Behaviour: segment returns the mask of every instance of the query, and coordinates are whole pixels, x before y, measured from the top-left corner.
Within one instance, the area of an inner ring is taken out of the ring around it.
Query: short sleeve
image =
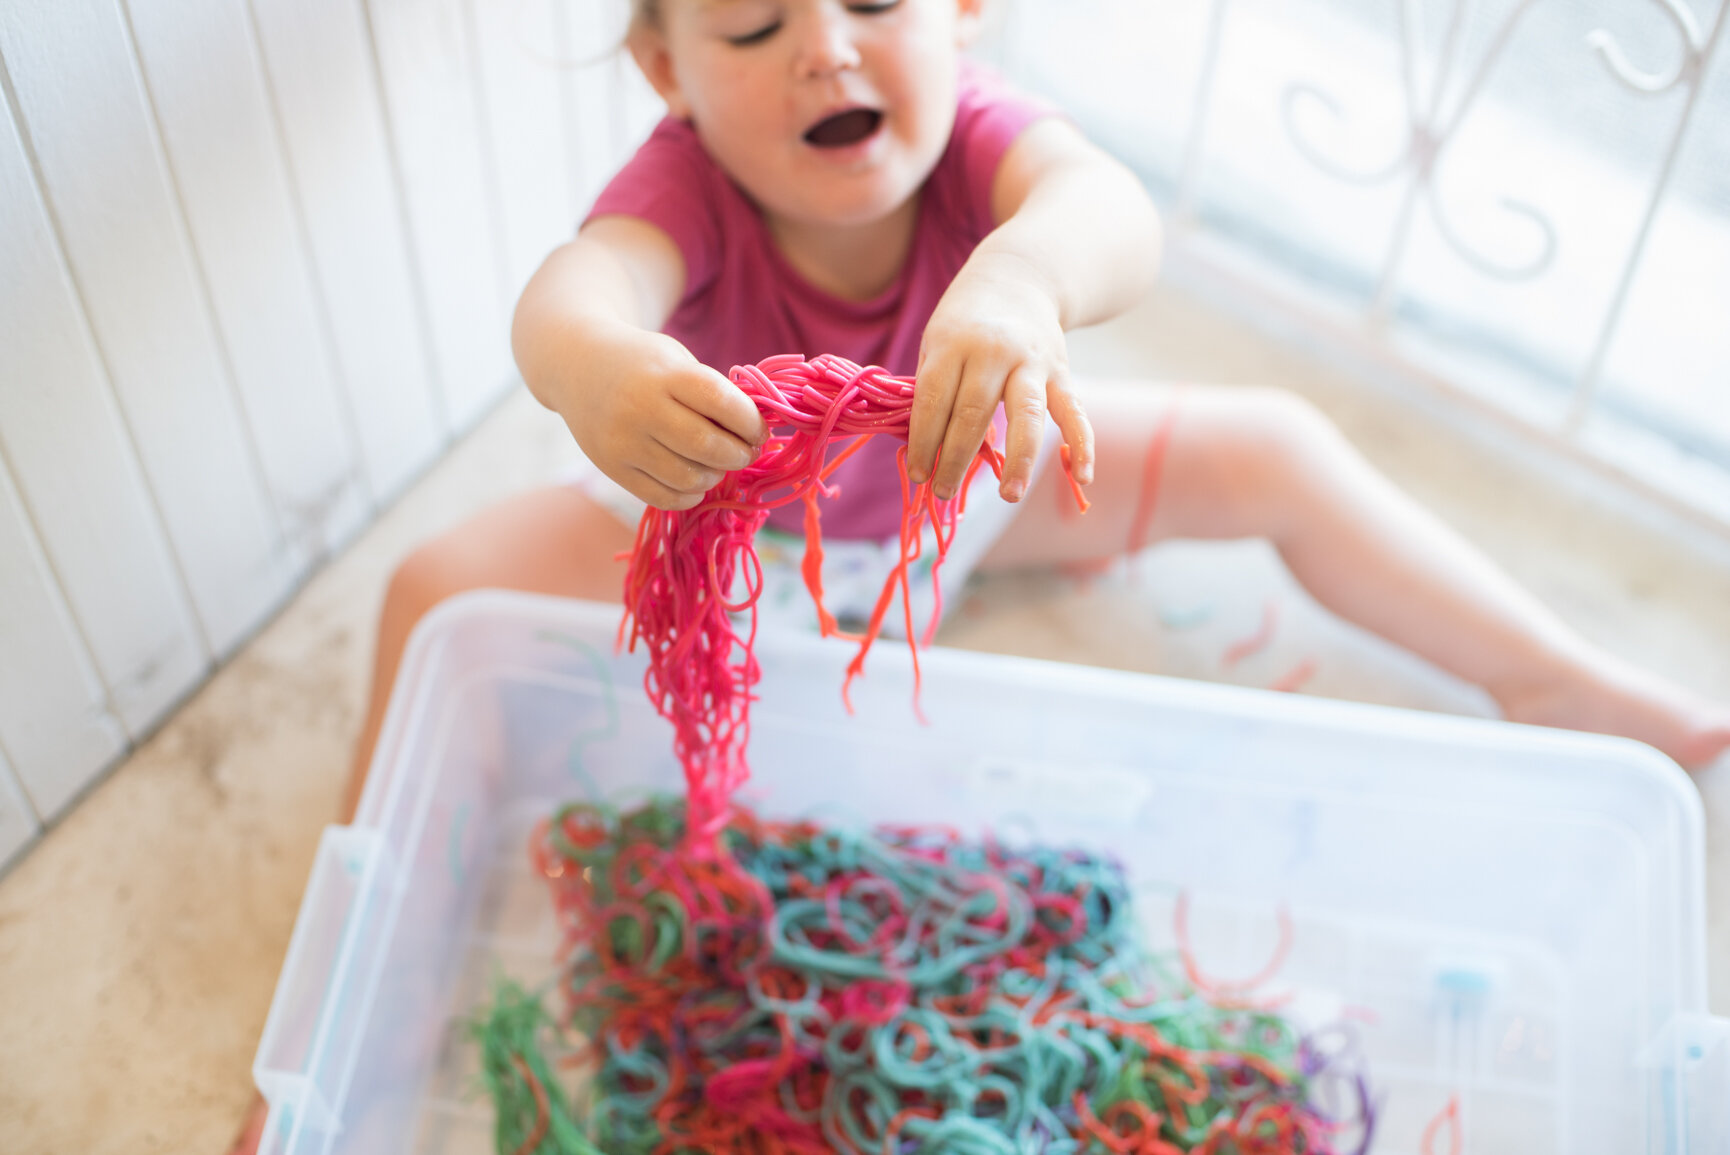
[[[995,174],[1011,144],[1031,123],[1046,116],[1060,114],[1052,104],[1013,89],[999,75],[974,61],[964,63],[958,94],[956,121],[952,132],[951,153],[959,158],[964,186],[968,191],[968,208],[982,237],[996,226],[991,214],[991,195]]]
[[[684,295],[687,299],[705,289],[717,274],[721,249],[720,229],[716,209],[721,199],[715,182],[725,181],[688,123],[667,116],[660,122],[647,140],[601,192],[583,223],[601,216],[620,215],[637,218],[664,230],[679,248],[685,264]]]

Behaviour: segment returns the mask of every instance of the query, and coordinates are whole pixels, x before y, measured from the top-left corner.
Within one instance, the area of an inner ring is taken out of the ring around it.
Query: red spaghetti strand
[[[1161,416],[1149,442],[1135,510],[1125,548],[1126,553],[1132,555],[1141,551],[1147,543],[1147,534],[1157,507],[1162,473],[1169,443],[1179,415],[1179,398],[1174,397]],[[1069,463],[1066,453],[1063,459],[1066,470]]]
[[[1271,644],[1279,623],[1279,608],[1277,602],[1270,598],[1264,603],[1262,619],[1256,632],[1232,644],[1222,655],[1222,665],[1228,668],[1265,649]]]

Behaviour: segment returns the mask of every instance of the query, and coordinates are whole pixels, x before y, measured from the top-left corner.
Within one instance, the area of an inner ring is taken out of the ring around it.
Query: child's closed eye
[[[749,31],[724,37],[733,47],[748,47],[765,42],[781,29],[782,21],[778,17],[761,24]],[[848,11],[856,15],[876,15],[886,13],[901,6],[903,0],[866,0],[866,2],[850,3],[845,6]]]
[[[727,36],[727,42],[736,47],[749,47],[766,41],[780,29],[782,23],[778,18],[753,30],[744,34]]]
[[[704,6],[709,32],[717,38],[732,46],[742,48],[754,46],[768,41],[782,28],[786,18],[785,5],[781,0],[720,0]]]

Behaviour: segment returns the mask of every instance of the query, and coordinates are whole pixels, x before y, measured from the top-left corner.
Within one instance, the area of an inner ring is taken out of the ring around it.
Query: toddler
[[[550,256],[522,294],[512,333],[517,362],[533,395],[562,416],[599,476],[512,498],[416,550],[393,576],[382,612],[369,708],[345,810],[352,814],[405,642],[417,619],[448,595],[493,586],[616,602],[641,503],[689,509],[724,473],[747,465],[768,432],[755,406],[725,378],[727,368],[778,353],[832,353],[918,378],[908,446],[908,474],[949,497],[995,421],[1007,459],[1000,485],[979,474],[944,578],[957,589],[967,569],[1095,563],[1162,539],[1266,537],[1321,604],[1490,692],[1509,720],[1630,735],[1697,769],[1730,746],[1730,712],[1593,647],[1375,470],[1309,405],[1278,390],[1074,382],[1066,364],[1065,330],[1113,317],[1150,289],[1160,253],[1159,217],[1138,181],[1060,116],[962,60],[984,0],[636,0],[627,45],[669,111],[648,142],[607,187],[575,238]],[[877,437],[834,476],[841,494],[825,503],[826,587],[845,605],[849,584],[873,597],[894,558],[901,497],[893,443]],[[772,516],[764,553],[797,553],[798,506]],[[1094,508],[1079,518],[1050,449],[1059,436]],[[259,1112],[241,1146],[256,1144]]]
[[[962,60],[984,0],[636,0],[628,45],[669,114],[603,193],[575,239],[552,254],[522,294],[512,336],[518,363],[534,396],[562,416],[602,477],[513,499],[420,549],[397,572],[383,613],[371,707],[359,757],[365,766],[407,632],[428,607],[462,589],[493,585],[617,601],[639,503],[689,509],[729,470],[747,465],[767,431],[754,405],[723,376],[729,367],[781,352],[832,353],[918,377],[908,448],[908,473],[948,497],[996,417],[1007,462],[996,494],[981,474],[945,575],[955,589],[969,568],[1089,563],[1165,538],[1266,537],[1321,604],[1487,690],[1511,720],[1631,735],[1696,768],[1730,745],[1730,713],[1592,647],[1455,534],[1376,473],[1313,408],[1278,390],[1074,383],[1066,365],[1064,330],[1109,319],[1149,290],[1160,255],[1159,217],[1138,181],[1060,117]],[[831,546],[827,568],[865,571],[853,587],[873,595],[892,558],[901,497],[892,443],[878,437],[835,475],[841,494],[824,505],[825,544],[852,538],[854,553]],[[1094,508],[1074,517],[1061,470],[1048,466],[1051,417]],[[772,536],[800,532],[796,505],[772,515],[764,553],[788,552]],[[849,582],[826,573],[844,614]]]

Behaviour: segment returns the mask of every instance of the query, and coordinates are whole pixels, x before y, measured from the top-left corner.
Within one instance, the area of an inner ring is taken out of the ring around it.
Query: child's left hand
[[[958,273],[935,309],[922,338],[909,436],[908,475],[916,484],[930,477],[939,499],[955,496],[1001,402],[1007,414],[1007,439],[1000,495],[1009,502],[1021,500],[1032,481],[1049,411],[1070,450],[1074,478],[1084,486],[1092,481],[1094,433],[1070,385],[1066,343],[1057,302],[1032,264],[1014,255],[978,251]]]

